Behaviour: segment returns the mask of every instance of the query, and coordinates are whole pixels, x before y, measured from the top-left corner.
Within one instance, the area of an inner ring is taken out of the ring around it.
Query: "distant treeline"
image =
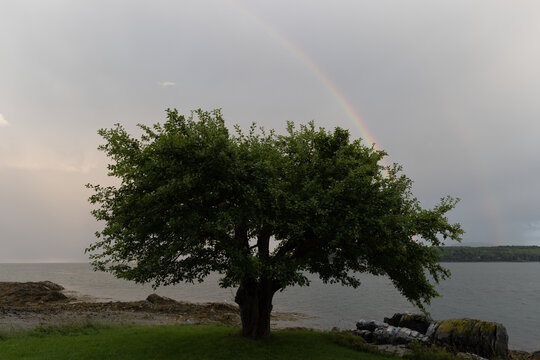
[[[533,262],[540,261],[540,246],[503,246],[481,247],[451,246],[446,247],[441,247],[442,256],[439,262]]]

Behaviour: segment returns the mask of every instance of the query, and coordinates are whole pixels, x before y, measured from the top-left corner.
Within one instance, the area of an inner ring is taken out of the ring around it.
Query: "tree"
[[[220,285],[224,287],[238,286],[235,300],[240,308],[243,336],[255,338],[269,337],[273,295],[291,285],[309,285],[306,273],[316,273],[323,281],[356,287],[360,285],[357,273],[386,275],[407,299],[422,309],[437,293],[429,278],[436,283],[450,275],[437,261],[440,253],[437,249],[445,239],[459,240],[462,232],[459,224],[450,224],[444,215],[455,206],[457,200],[447,197],[431,210],[422,209],[411,193],[411,180],[402,174],[399,165],[385,166],[380,163],[386,154],[350,138],[348,131],[338,128],[333,131],[315,128],[313,123],[297,128],[289,122],[286,136],[252,126],[246,135],[237,127],[233,135],[229,132],[219,110],[208,112],[197,110],[187,117],[178,114],[177,110],[167,110],[167,122],[150,127],[141,125],[142,135],[138,138],[132,136],[120,125],[98,132],[107,142],[98,148],[109,156],[108,174],[119,179],[118,186],[86,185],[95,191],[88,201],[98,206],[92,213],[97,220],[104,221],[104,229],[96,234],[99,239],[87,249],[94,268],[112,273],[118,277],[143,283],[150,282],[155,286],[202,280],[213,271],[222,274]]]

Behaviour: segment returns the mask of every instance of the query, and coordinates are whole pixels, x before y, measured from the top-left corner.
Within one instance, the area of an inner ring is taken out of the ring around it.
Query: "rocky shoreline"
[[[463,318],[459,319],[435,320],[423,314],[396,313],[390,318],[384,318],[383,322],[375,320],[359,320],[356,325],[356,329],[351,332],[362,338],[371,345],[387,352],[392,352],[400,356],[407,354],[412,346],[437,346],[459,355],[464,359],[480,360],[493,359],[526,360],[540,359],[540,352],[531,353],[520,351],[513,351],[508,348],[508,332],[502,324],[474,319]]]
[[[92,323],[109,324],[163,325],[182,324],[219,323],[235,326],[241,326],[239,310],[236,304],[224,303],[196,303],[179,301],[153,294],[149,295],[146,300],[125,302],[117,301],[102,302],[90,301],[88,296],[75,296],[60,285],[47,281],[40,282],[0,282],[0,332],[20,331],[40,326],[51,326]],[[390,318],[385,318],[384,322],[360,320],[353,332],[381,350],[403,355],[412,341],[428,344],[433,343],[444,346],[446,341],[459,353],[459,346],[463,345],[463,349],[470,354],[474,353],[474,346],[479,346],[481,355],[490,355],[484,349],[496,350],[492,354],[508,359],[521,360],[540,359],[540,352],[532,353],[508,350],[506,330],[501,324],[481,322],[480,320],[466,319],[437,321],[420,314],[396,314]],[[311,316],[299,313],[285,313],[273,312],[272,317],[272,328],[282,328],[294,326]],[[486,335],[483,329],[488,329],[492,337]],[[482,359],[482,357],[469,357],[473,359]],[[468,329],[472,329],[471,334],[467,333]],[[470,336],[479,333],[476,338]]]
[[[222,323],[227,325],[240,326],[240,317],[238,308],[235,304],[223,303],[194,303],[174,300],[151,293],[146,300],[126,302],[115,301],[103,302],[87,301],[87,296],[78,297],[72,296],[60,285],[47,281],[41,282],[0,282],[0,331],[17,331],[40,326],[50,326],[87,323],[116,324],[161,325],[208,323]],[[309,317],[308,315],[297,313],[274,313],[272,318],[273,328],[280,328]]]

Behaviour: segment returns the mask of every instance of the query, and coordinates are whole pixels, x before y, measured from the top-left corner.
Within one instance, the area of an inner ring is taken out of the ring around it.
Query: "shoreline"
[[[200,303],[179,301],[154,294],[150,294],[145,300],[133,301],[98,301],[90,295],[82,294],[75,294],[62,286],[48,281],[40,282],[0,282],[0,332],[22,331],[41,326],[55,326],[71,324],[97,323],[111,325],[162,325],[221,323],[232,326],[240,326],[239,307],[235,304],[216,302]],[[294,326],[301,326],[301,320],[314,317],[300,313],[292,313],[274,312],[272,316],[272,328],[276,329]]]
[[[131,301],[101,301],[90,295],[77,293],[49,281],[40,282],[0,282],[0,332],[21,332],[35,328],[42,327],[69,325],[101,324],[106,325],[142,325],[149,326],[158,325],[203,324],[219,323],[240,328],[241,324],[238,305],[224,302],[208,302],[200,303],[175,300],[155,294],[150,294],[145,300]],[[300,328],[309,328],[302,321],[318,317],[296,312],[272,312],[271,321],[271,329]],[[530,352],[518,350],[510,350],[514,359],[529,359]]]

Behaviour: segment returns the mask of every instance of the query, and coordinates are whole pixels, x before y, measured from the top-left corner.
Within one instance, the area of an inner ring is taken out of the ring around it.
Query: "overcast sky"
[[[247,126],[253,121],[282,132],[287,119],[301,124],[312,120],[325,128],[343,127],[390,153],[387,161],[403,164],[405,173],[414,180],[414,193],[425,207],[432,207],[444,194],[462,198],[450,218],[461,223],[466,232],[463,244],[517,244],[540,245],[540,49],[540,1],[408,0],[261,1],[205,0],[181,1],[99,1],[19,0],[0,3],[0,262],[37,261],[87,261],[84,250],[92,241],[99,226],[91,216],[84,183],[105,183],[107,159],[95,148],[102,142],[95,131],[118,122],[133,130],[137,123],[151,124],[164,121],[164,109],[171,107],[185,113],[197,108],[221,108],[229,125]]]

